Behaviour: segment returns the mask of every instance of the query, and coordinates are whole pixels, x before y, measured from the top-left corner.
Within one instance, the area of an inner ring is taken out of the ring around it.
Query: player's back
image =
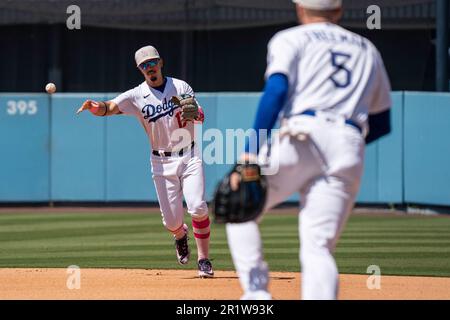
[[[329,110],[355,120],[364,125],[368,114],[377,102],[376,86],[380,85],[380,77],[378,73],[385,73],[383,63],[375,46],[367,39],[332,23],[313,23],[291,28],[280,32],[273,38],[269,44],[268,68],[265,76],[279,72],[288,74],[290,88],[287,101],[284,107],[284,114],[294,114],[302,112],[308,109],[323,110]],[[390,90],[389,82],[385,75],[381,82],[386,82],[384,86]]]

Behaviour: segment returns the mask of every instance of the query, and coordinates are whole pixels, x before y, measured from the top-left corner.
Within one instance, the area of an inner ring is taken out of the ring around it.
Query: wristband
[[[105,111],[103,115],[101,116],[106,116],[106,115],[108,111],[108,107],[105,101],[102,101],[102,102],[105,106]]]

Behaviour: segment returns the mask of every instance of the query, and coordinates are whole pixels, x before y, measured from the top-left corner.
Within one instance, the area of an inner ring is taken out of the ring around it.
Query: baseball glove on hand
[[[171,97],[171,101],[175,104],[181,107],[181,119],[186,121],[187,120],[196,120],[199,114],[199,108],[195,98],[188,94],[181,94],[183,95]]]
[[[241,223],[256,219],[261,214],[265,204],[267,190],[267,186],[265,177],[261,175],[261,169],[259,165],[255,164],[243,163],[245,164],[236,164],[232,170],[218,185],[214,198],[213,211],[215,222],[220,223]]]

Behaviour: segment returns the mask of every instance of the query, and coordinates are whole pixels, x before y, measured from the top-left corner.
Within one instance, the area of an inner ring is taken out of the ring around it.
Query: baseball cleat
[[[188,263],[190,255],[190,252],[188,244],[188,228],[186,224],[183,225],[183,226],[185,230],[185,234],[183,238],[176,240],[175,238],[175,243],[176,251],[178,262],[179,264],[184,265]]]
[[[212,268],[212,265],[209,259],[202,259],[198,261],[198,267],[199,273],[198,273],[200,278],[211,278],[214,276],[214,272]]]

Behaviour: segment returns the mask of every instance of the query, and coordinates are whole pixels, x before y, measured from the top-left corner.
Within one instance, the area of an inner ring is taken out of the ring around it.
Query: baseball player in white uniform
[[[119,114],[123,114],[135,116],[144,128],[152,148],[151,157],[151,166],[164,226],[174,235],[178,262],[183,265],[189,262],[190,252],[188,244],[188,227],[184,222],[183,195],[187,205],[187,211],[191,215],[193,231],[198,251],[198,268],[200,277],[213,277],[214,273],[209,258],[210,221],[208,215],[208,208],[204,198],[204,181],[203,164],[194,137],[194,123],[202,123],[204,119],[204,113],[195,98],[193,89],[184,81],[174,78],[162,76],[163,60],[154,46],[145,46],[136,51],[135,56],[136,65],[146,80],[134,88],[127,91],[112,100],[99,102],[90,100],[85,101],[78,111],[89,110],[96,116],[107,116]]]
[[[390,84],[380,54],[370,41],[337,25],[342,13],[341,0],[294,0],[300,25],[277,33],[268,44],[268,61],[265,75],[266,83],[254,124],[254,130],[271,129],[278,118],[280,122],[280,138],[273,141],[270,147],[265,142],[259,151],[247,149],[240,159],[250,161],[257,158],[262,167],[279,166],[276,174],[267,176],[267,197],[264,212],[286,199],[294,193],[299,192],[301,201],[299,217],[300,251],[300,260],[302,272],[302,289],[301,295],[303,299],[336,299],[338,292],[338,271],[333,254],[339,237],[354,204],[362,175],[365,144],[370,142],[390,132]],[[268,267],[264,260],[258,221],[240,223],[228,223],[226,227],[230,250],[244,293],[241,299],[271,299],[268,289]]]

